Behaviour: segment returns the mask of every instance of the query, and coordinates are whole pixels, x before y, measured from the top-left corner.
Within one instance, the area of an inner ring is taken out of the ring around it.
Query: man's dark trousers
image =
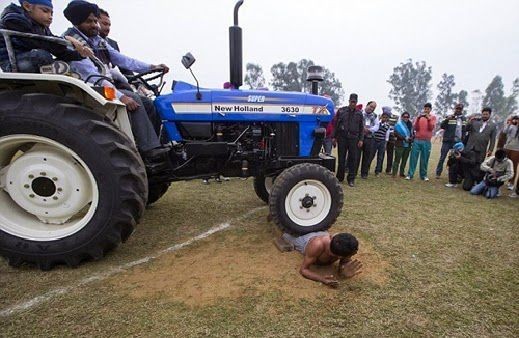
[[[470,191],[478,178],[473,176],[471,168],[463,165],[458,161],[453,162],[448,168],[449,182],[453,184],[457,184],[459,178],[463,178],[463,182],[462,186],[464,191]],[[473,165],[478,167],[478,164]]]
[[[436,176],[440,176],[443,170],[444,162],[449,152],[449,150],[453,149],[454,145],[456,142],[454,140],[448,141],[443,140],[442,144],[440,156],[440,157],[436,170]]]
[[[359,150],[357,146],[358,142],[358,138],[347,138],[343,136],[337,136],[338,158],[338,167],[336,177],[341,183],[344,179],[345,175],[346,155],[347,155],[348,174],[347,178],[348,182],[353,182],[356,176],[355,169],[356,164]]]
[[[386,147],[386,151],[387,163],[385,172],[389,175],[392,171],[393,162],[394,158],[394,153],[395,145],[394,141],[390,140],[389,142],[388,140]]]
[[[360,165],[361,164],[361,176],[366,177],[368,176],[372,160],[373,160],[375,152],[375,140],[372,136],[371,138],[365,137],[363,142],[362,153],[362,160],[360,154],[360,150],[356,161],[355,172],[355,177],[357,173]],[[362,161],[363,164],[359,163]]]

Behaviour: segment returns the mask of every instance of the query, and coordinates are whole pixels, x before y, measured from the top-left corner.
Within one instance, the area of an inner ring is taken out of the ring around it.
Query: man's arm
[[[112,63],[117,66],[121,68],[128,69],[135,72],[139,73],[151,70],[152,66],[153,65],[134,59],[122,54],[107,43],[106,47],[109,52]]]
[[[493,124],[492,125],[492,129],[490,135],[490,142],[487,154],[488,157],[493,151],[495,146],[496,140],[497,127]]]
[[[514,171],[513,162],[509,159],[507,159],[507,166],[505,174],[498,177],[497,180],[503,182],[505,182],[512,178],[514,175]]]
[[[320,239],[316,238],[309,243],[306,248],[305,253],[302,264],[300,268],[300,274],[304,277],[308,279],[322,283],[333,287],[338,285],[338,281],[334,277],[333,275],[329,276],[322,276],[310,270],[310,266],[316,263],[318,258],[324,251],[324,245]]]
[[[369,128],[369,131],[373,133],[377,132],[379,130],[380,126],[380,121],[377,116],[375,119],[375,121],[374,125]]]
[[[361,117],[359,120],[359,126],[358,124],[359,131],[359,135],[358,146],[359,148],[362,147],[362,144],[364,140],[364,128],[365,122],[364,118],[361,113]]]

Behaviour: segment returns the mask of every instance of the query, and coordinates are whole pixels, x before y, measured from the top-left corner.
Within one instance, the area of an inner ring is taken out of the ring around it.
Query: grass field
[[[273,224],[266,221],[267,209],[255,195],[250,181],[234,179],[221,185],[202,186],[199,181],[175,183],[166,196],[147,212],[144,219],[130,240],[101,261],[87,263],[76,269],[61,267],[45,273],[30,267],[12,269],[0,258],[0,312],[15,305],[56,290],[63,291],[27,309],[0,317],[0,337],[19,336],[219,336],[306,337],[329,336],[464,336],[519,337],[519,261],[518,257],[519,201],[505,196],[494,200],[471,196],[459,189],[445,189],[446,178],[424,182],[416,180],[410,182],[385,176],[377,178],[372,175],[366,180],[359,180],[355,189],[345,186],[345,207],[332,231],[351,231],[361,240],[359,255],[365,266],[363,273],[333,289],[304,279],[297,273],[301,257],[296,253],[279,253],[271,242],[279,234]],[[226,222],[230,227],[201,240],[138,265],[117,270],[120,266],[158,253]],[[430,170],[436,163],[436,152],[431,160]],[[114,272],[106,278],[100,275],[108,271]]]

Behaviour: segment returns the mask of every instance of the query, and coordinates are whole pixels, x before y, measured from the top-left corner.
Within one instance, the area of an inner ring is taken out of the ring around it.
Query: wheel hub
[[[301,204],[303,208],[307,208],[308,209],[314,206],[314,198],[310,197],[308,194],[302,199],[301,200]]]
[[[32,189],[38,196],[43,197],[50,197],[54,195],[57,189],[56,186],[52,180],[46,177],[41,176],[33,180],[31,185]]]
[[[5,177],[5,185],[4,189],[19,206],[45,223],[52,224],[63,224],[82,209],[90,201],[91,193],[89,186],[88,177],[82,167],[69,155],[49,146],[43,145],[35,145],[32,149],[26,152],[11,164],[1,171]]]
[[[305,180],[296,184],[289,192],[285,200],[285,209],[290,219],[295,223],[301,226],[312,226],[317,224],[326,218],[331,209],[331,195],[329,191],[322,182],[315,180]]]

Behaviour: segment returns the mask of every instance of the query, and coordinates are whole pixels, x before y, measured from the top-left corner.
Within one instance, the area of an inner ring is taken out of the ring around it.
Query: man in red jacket
[[[420,178],[425,181],[429,181],[427,174],[428,163],[429,161],[431,149],[431,139],[436,123],[436,116],[431,113],[432,109],[432,105],[429,103],[425,103],[423,112],[421,112],[415,120],[413,127],[415,134],[415,138],[412,149],[409,170],[406,180],[410,180],[413,179],[419,156],[420,158],[420,169],[419,167]]]

